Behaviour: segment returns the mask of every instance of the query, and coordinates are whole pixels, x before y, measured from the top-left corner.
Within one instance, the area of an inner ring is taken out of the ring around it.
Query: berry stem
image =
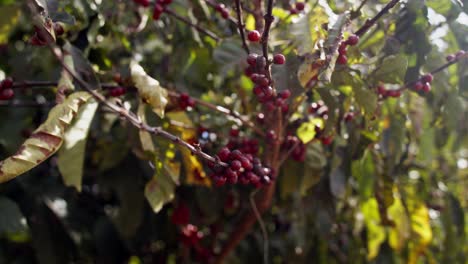
[[[164,11],[164,12],[178,20],[192,27],[196,30],[202,33],[216,41],[220,41],[220,38],[214,33],[210,31],[205,29],[202,27],[198,25],[193,23],[187,19],[179,15],[170,9],[168,8],[167,7]]]
[[[366,20],[366,21],[362,27],[357,30],[354,34],[360,37],[366,33],[383,15],[389,12],[389,10],[393,8],[396,4],[400,2],[400,0],[391,0],[384,8],[371,19]]]
[[[265,25],[263,30],[263,34],[261,39],[263,55],[265,58],[267,62],[265,68],[268,74],[268,77],[271,81],[270,63],[268,59],[268,42],[271,26],[274,20],[274,18],[272,14],[273,8],[273,4],[274,0],[268,0],[266,13],[265,13],[264,17]]]
[[[240,2],[240,0],[235,0],[237,17],[237,23],[242,42],[243,47],[247,54],[250,54],[250,50],[247,44],[245,36],[245,32],[244,30],[245,26],[243,22],[242,13],[242,8]]]

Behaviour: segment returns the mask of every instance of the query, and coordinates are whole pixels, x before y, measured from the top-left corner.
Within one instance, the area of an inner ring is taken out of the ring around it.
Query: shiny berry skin
[[[249,171],[253,169],[253,165],[248,158],[244,157],[243,156],[240,160],[242,166],[245,170]]]
[[[0,100],[9,100],[13,98],[14,97],[14,93],[13,89],[9,88],[5,89],[2,89],[0,92]]]
[[[284,55],[282,54],[277,54],[275,55],[274,55],[273,59],[273,63],[279,65],[281,65],[285,63],[286,61],[286,59]]]
[[[153,15],[153,20],[158,20],[163,12],[164,11],[164,7],[161,5],[160,4],[156,4],[154,8]]]
[[[277,135],[276,135],[275,131],[271,130],[269,130],[266,135],[267,139],[271,141],[275,141],[277,139]]]
[[[413,85],[415,86],[413,86],[416,91],[421,91],[423,88],[423,83],[420,81],[417,82]]]
[[[359,37],[356,35],[351,35],[351,37],[350,35],[346,41],[347,44],[351,46],[352,46],[356,45],[359,41]]]
[[[347,122],[349,122],[353,120],[355,116],[356,115],[352,112],[348,112],[350,113],[346,113],[344,117],[344,120]]]
[[[346,55],[340,54],[337,59],[337,64],[344,65],[348,64],[347,63],[347,59]]]
[[[220,11],[222,17],[225,19],[229,18],[229,13],[228,9],[222,9],[224,10]]]
[[[225,5],[221,3],[219,4],[217,4],[215,8],[216,11],[221,12],[222,12],[223,9],[225,9]]]
[[[13,82],[12,78],[6,78],[1,82],[0,83],[0,89],[3,89],[12,88],[13,84]]]
[[[238,160],[233,160],[230,164],[230,168],[235,171],[239,171],[242,167],[242,163]]]
[[[247,59],[247,63],[252,66],[255,66],[257,61],[258,54],[252,53],[248,55]]]
[[[401,91],[399,90],[389,90],[386,92],[388,96],[392,97],[397,98],[401,96]]]
[[[280,91],[278,94],[279,97],[283,99],[288,99],[290,97],[291,93],[291,91],[289,90],[282,90],[284,91]]]
[[[452,54],[451,54],[447,56],[446,59],[448,62],[454,61],[456,58],[456,56]]]
[[[229,160],[229,158],[231,151],[226,147],[222,148],[218,153],[219,154],[217,154],[221,161],[225,162]]]
[[[189,99],[189,95],[186,93],[181,93],[179,97],[180,100],[183,101],[187,101]]]
[[[295,4],[295,8],[299,11],[303,11],[305,8],[305,3],[303,2],[298,2]]]
[[[429,73],[430,74],[427,74],[421,77],[422,82],[427,83],[431,83],[433,80],[433,75]]]
[[[422,91],[426,93],[430,92],[431,88],[431,87],[430,83],[425,83],[422,88]]]
[[[232,160],[238,160],[243,156],[242,152],[238,150],[235,150],[231,152],[229,156],[229,159]]]
[[[233,137],[238,137],[240,132],[239,129],[232,128],[230,131],[230,136]]]
[[[257,30],[253,30],[249,32],[247,36],[249,41],[253,42],[257,42],[260,41],[261,36],[259,32]]]
[[[60,36],[64,34],[64,29],[60,23],[54,23],[53,26],[54,31],[56,36]]]
[[[290,14],[294,15],[299,13],[299,10],[295,8],[292,8],[292,6],[289,10]]]

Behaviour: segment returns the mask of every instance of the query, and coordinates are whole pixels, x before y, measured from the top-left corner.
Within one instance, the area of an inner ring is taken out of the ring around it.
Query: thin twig
[[[366,21],[362,27],[357,30],[354,34],[360,37],[366,33],[378,20],[399,2],[401,1],[399,0],[392,0],[375,16],[371,19],[366,20]]]
[[[244,30],[245,26],[243,22],[242,15],[242,8],[240,2],[240,0],[235,0],[236,6],[237,19],[238,23],[237,23],[240,35],[242,40],[242,44],[244,49],[247,53],[248,54],[250,54],[250,51],[246,41],[245,34]]]
[[[176,144],[186,148],[193,154],[210,162],[226,167],[229,165],[223,162],[218,159],[204,152],[198,147],[196,147],[176,136],[164,130],[160,127],[154,127],[150,126],[146,123],[142,122],[134,113],[127,110],[114,104],[109,101],[102,95],[88,86],[88,84],[83,80],[63,61],[63,57],[61,52],[59,48],[53,46],[53,44],[49,43],[49,47],[54,55],[58,60],[64,69],[86,90],[96,99],[107,107],[114,112],[118,114],[122,117],[126,119],[133,125],[138,128],[146,131],[157,136],[160,136],[169,140]]]
[[[468,57],[468,53],[465,53],[464,55],[457,57],[453,60],[446,63],[431,71],[430,74],[432,75],[436,74],[457,63],[463,59],[467,59]],[[411,87],[419,81],[422,81],[423,76],[422,76],[416,80],[406,83],[398,89],[396,90],[398,91],[402,91]]]
[[[262,234],[263,240],[263,256],[264,264],[268,264],[269,248],[269,242],[268,233],[263,220],[257,208],[254,198],[258,191],[258,189],[257,189],[250,194],[249,199],[251,206],[256,218],[258,223],[259,223]]]
[[[217,8],[218,3],[215,2],[210,0],[205,0],[206,3],[210,6],[215,9]],[[238,21],[230,15],[229,15],[227,19],[234,24],[238,25]]]
[[[274,0],[268,0],[266,14],[265,12],[264,18],[265,24],[261,40],[263,55],[267,63],[266,64],[265,68],[267,72],[268,78],[271,79],[270,64],[268,57],[268,42],[271,26],[274,20],[274,18],[272,14],[273,8],[273,4]]]
[[[198,31],[206,35],[216,41],[220,41],[220,38],[214,33],[198,25],[193,23],[187,19],[179,15],[170,9],[166,8],[164,12],[173,17],[192,27]]]

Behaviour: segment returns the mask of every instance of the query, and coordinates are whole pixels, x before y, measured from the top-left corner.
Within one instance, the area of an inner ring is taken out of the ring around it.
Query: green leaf
[[[306,122],[302,123],[298,129],[297,130],[297,135],[300,140],[305,144],[314,139],[316,134],[316,127],[324,128],[324,124],[323,119],[319,118],[314,118]]]
[[[325,38],[326,32],[322,26],[324,24],[328,23],[328,16],[324,9],[320,5],[316,5],[311,11],[300,18],[296,23],[292,24],[289,30],[290,34],[292,35],[291,38],[298,47],[298,54],[301,56],[308,53],[312,53],[317,48],[316,43],[320,40]]]
[[[220,73],[223,75],[227,75],[227,73],[236,69],[243,65],[246,58],[245,52],[242,47],[241,42],[237,38],[233,39],[227,39],[222,42],[219,46],[214,49],[213,54],[213,58],[216,63],[220,66]]]
[[[68,128],[64,135],[64,144],[58,153],[58,157],[57,164],[65,185],[74,187],[81,193],[81,185],[83,174],[83,168],[85,157],[85,152],[87,139],[90,127],[98,106],[98,102],[91,100],[81,107],[78,115],[75,121],[70,128]]]
[[[390,83],[395,84],[400,84],[404,82],[404,80],[408,65],[408,59],[402,54],[397,55],[392,55],[385,58],[382,62],[379,67],[374,74],[374,79],[378,82]]]
[[[362,85],[355,85],[354,87],[353,85],[353,90],[356,102],[364,112],[364,114],[368,117],[370,117],[374,115],[378,104],[378,99],[376,94],[372,91],[368,89],[367,89]]]
[[[131,62],[130,68],[132,79],[139,93],[141,98],[144,102],[149,104],[157,115],[162,118],[164,117],[165,108],[168,102],[168,94],[166,89],[161,86],[159,82],[155,79],[149,76],[140,65],[135,62]]]
[[[380,217],[378,207],[378,203],[375,198],[371,198],[365,202],[361,206],[361,211],[364,217],[364,221],[367,229],[367,246],[368,250],[367,255],[367,259],[370,260],[374,259],[378,254],[380,250],[380,246],[384,241],[386,236],[384,227],[380,225]]]
[[[16,154],[0,162],[0,183],[10,180],[32,169],[47,159],[59,149],[63,141],[65,132],[70,125],[77,114],[81,106],[87,102],[92,96],[85,92],[78,92],[69,96],[63,103],[56,106],[51,110],[47,119],[37,130],[33,132],[29,139],[25,141]]]

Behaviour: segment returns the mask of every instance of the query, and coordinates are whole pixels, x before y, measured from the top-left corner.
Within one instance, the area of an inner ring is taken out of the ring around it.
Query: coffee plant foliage
[[[219,0],[120,0],[114,1],[0,0],[0,263],[288,263],[467,263],[468,149],[467,140],[468,54],[468,0],[333,0],[325,1]]]

